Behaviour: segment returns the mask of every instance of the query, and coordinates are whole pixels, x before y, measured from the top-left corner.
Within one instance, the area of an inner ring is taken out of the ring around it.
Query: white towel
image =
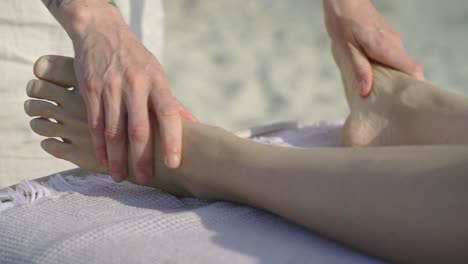
[[[89,174],[85,177],[76,177],[85,172],[75,170],[46,178],[42,184],[27,181],[0,194],[0,224],[0,263],[194,263],[348,263],[383,263],[375,259],[328,240],[272,214],[245,206],[224,202],[206,202],[191,198],[182,199],[155,189],[139,186],[126,182],[118,184],[113,182],[109,176]],[[259,142],[307,147],[318,146],[339,146],[340,124],[322,124],[279,133],[274,136],[258,138]]]

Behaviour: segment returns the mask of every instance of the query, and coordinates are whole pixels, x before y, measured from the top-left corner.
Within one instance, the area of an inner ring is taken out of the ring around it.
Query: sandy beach
[[[274,0],[260,0],[241,2],[229,0],[205,1],[180,0],[165,2],[167,30],[164,57],[164,63],[174,90],[180,100],[204,122],[223,126],[233,130],[278,120],[298,120],[305,125],[320,120],[332,120],[345,118],[348,110],[344,99],[339,75],[329,51],[329,40],[324,27],[321,1],[295,0],[290,1]],[[374,0],[373,2],[388,21],[400,32],[409,53],[425,67],[427,80],[436,85],[468,95],[468,67],[466,49],[468,42],[468,2],[463,0],[438,1],[434,0],[394,0]]]
[[[303,124],[309,124],[322,120],[334,121],[345,118],[348,111],[337,69],[329,51],[329,40],[324,27],[321,1],[297,0],[257,0],[245,1],[223,0],[212,1],[179,0],[175,1],[164,1],[166,29],[164,51],[162,61],[170,80],[174,93],[202,122],[236,131],[255,125],[284,120],[296,120]],[[376,7],[400,33],[410,54],[425,67],[427,80],[435,85],[468,95],[468,68],[466,48],[468,44],[468,2],[464,0],[439,1],[435,0],[374,0]],[[23,112],[23,102],[26,98],[24,90],[28,80],[33,78],[32,67],[37,55],[32,52],[15,53],[10,58],[0,52],[0,78],[6,81],[6,85],[0,85],[0,99],[2,103],[0,114],[0,188],[15,183],[20,179],[38,177],[73,167],[73,165],[49,157],[39,148],[40,137],[30,132],[29,119]],[[71,44],[55,43],[49,47],[39,46],[48,53],[54,53]],[[9,27],[22,25],[0,23],[0,31],[4,32]],[[13,58],[22,62],[15,67],[4,63]],[[44,24],[52,40],[55,34],[50,25]],[[14,11],[7,8],[0,12],[1,16]],[[39,36],[33,34],[26,36],[34,39]],[[24,77],[17,79],[12,77],[19,74]],[[48,15],[44,7],[41,14]],[[156,40],[146,39],[150,44]]]

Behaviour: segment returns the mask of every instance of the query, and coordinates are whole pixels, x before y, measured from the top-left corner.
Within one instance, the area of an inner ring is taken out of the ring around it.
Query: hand
[[[406,53],[401,39],[399,35],[384,19],[369,0],[323,0],[325,15],[326,28],[332,40],[332,44],[345,58],[353,70],[357,81],[356,86],[359,88],[361,96],[366,97],[371,93],[373,82],[372,70],[369,58],[408,74],[419,80],[424,80],[423,68],[418,64]]]
[[[190,121],[196,121],[171,93],[169,84],[161,65],[153,55],[145,48],[136,36],[120,17],[106,16],[94,17],[91,23],[79,35],[73,36],[73,41],[75,52],[74,68],[78,82],[81,88],[88,115],[88,122],[97,158],[103,166],[107,166],[114,180],[121,181],[125,179],[127,174],[128,147],[131,158],[130,163],[138,182],[143,184],[149,182],[152,176],[153,156],[153,141],[150,120],[154,118],[158,125],[163,149],[165,163],[168,168],[176,168],[180,165],[182,132],[181,115]]]

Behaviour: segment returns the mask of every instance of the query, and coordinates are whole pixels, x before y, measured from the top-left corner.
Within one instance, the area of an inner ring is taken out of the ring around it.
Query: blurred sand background
[[[329,41],[324,26],[321,0],[253,0],[245,1],[223,0],[173,0],[164,2],[166,17],[166,37],[163,61],[174,91],[178,98],[203,122],[222,126],[234,130],[278,120],[298,120],[305,125],[320,120],[334,120],[344,118],[348,112],[338,73],[329,51]],[[439,86],[452,89],[468,96],[468,51],[468,0],[439,0],[374,0],[373,2],[389,22],[399,31],[410,54],[420,63],[424,65],[428,81]]]
[[[225,0],[165,0],[166,26],[165,47],[162,60],[169,77],[174,93],[202,122],[223,127],[233,131],[241,130],[251,126],[285,120],[296,120],[305,125],[321,120],[332,121],[345,118],[348,111],[337,69],[329,52],[329,40],[324,27],[321,0],[251,0],[247,1]],[[29,119],[23,111],[23,103],[26,99],[25,86],[32,77],[32,65],[39,56],[49,53],[72,56],[71,42],[39,0],[8,0],[0,7],[0,79],[4,81],[0,86],[0,99],[2,103],[0,114],[0,189],[24,179],[36,178],[73,167],[70,163],[53,158],[42,150],[38,144],[43,139],[32,132],[29,126]],[[468,1],[464,0],[373,0],[378,9],[401,34],[408,50],[425,67],[428,80],[434,84],[468,95],[468,51]],[[139,35],[148,36],[142,39],[151,50],[158,50],[160,37],[158,29],[159,17],[157,0],[117,0],[128,21],[137,28],[141,22],[146,25]]]

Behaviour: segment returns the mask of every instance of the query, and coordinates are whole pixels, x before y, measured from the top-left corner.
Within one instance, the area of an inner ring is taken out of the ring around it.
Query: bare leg
[[[395,145],[438,144],[468,144],[468,98],[435,87],[431,85],[414,79],[403,73],[378,65],[373,65],[374,73],[374,91],[368,98],[363,99],[356,88],[351,86],[355,85],[354,75],[349,66],[345,64],[346,60],[341,60],[341,55],[334,50],[334,57],[340,69],[348,103],[351,111],[343,130],[343,143],[347,146],[372,146]]]
[[[156,166],[154,186],[171,191],[172,187],[178,191],[204,198],[226,200],[244,203],[270,211],[317,232],[374,255],[396,262],[425,263],[465,263],[468,259],[468,253],[465,248],[468,241],[468,146],[437,146],[330,149],[324,148],[300,149],[268,146],[237,138],[222,130],[197,124],[184,123],[184,144],[182,166],[179,170],[165,171],[163,166]],[[84,106],[77,98],[66,94],[71,92],[41,83],[28,92],[32,96],[46,99],[59,103],[55,108],[30,101],[27,111],[30,115],[56,119],[60,124],[53,124],[45,120],[33,125],[33,130],[44,136],[66,138],[66,143],[47,140],[43,146],[49,153],[89,169],[100,170],[93,156],[85,123]]]

